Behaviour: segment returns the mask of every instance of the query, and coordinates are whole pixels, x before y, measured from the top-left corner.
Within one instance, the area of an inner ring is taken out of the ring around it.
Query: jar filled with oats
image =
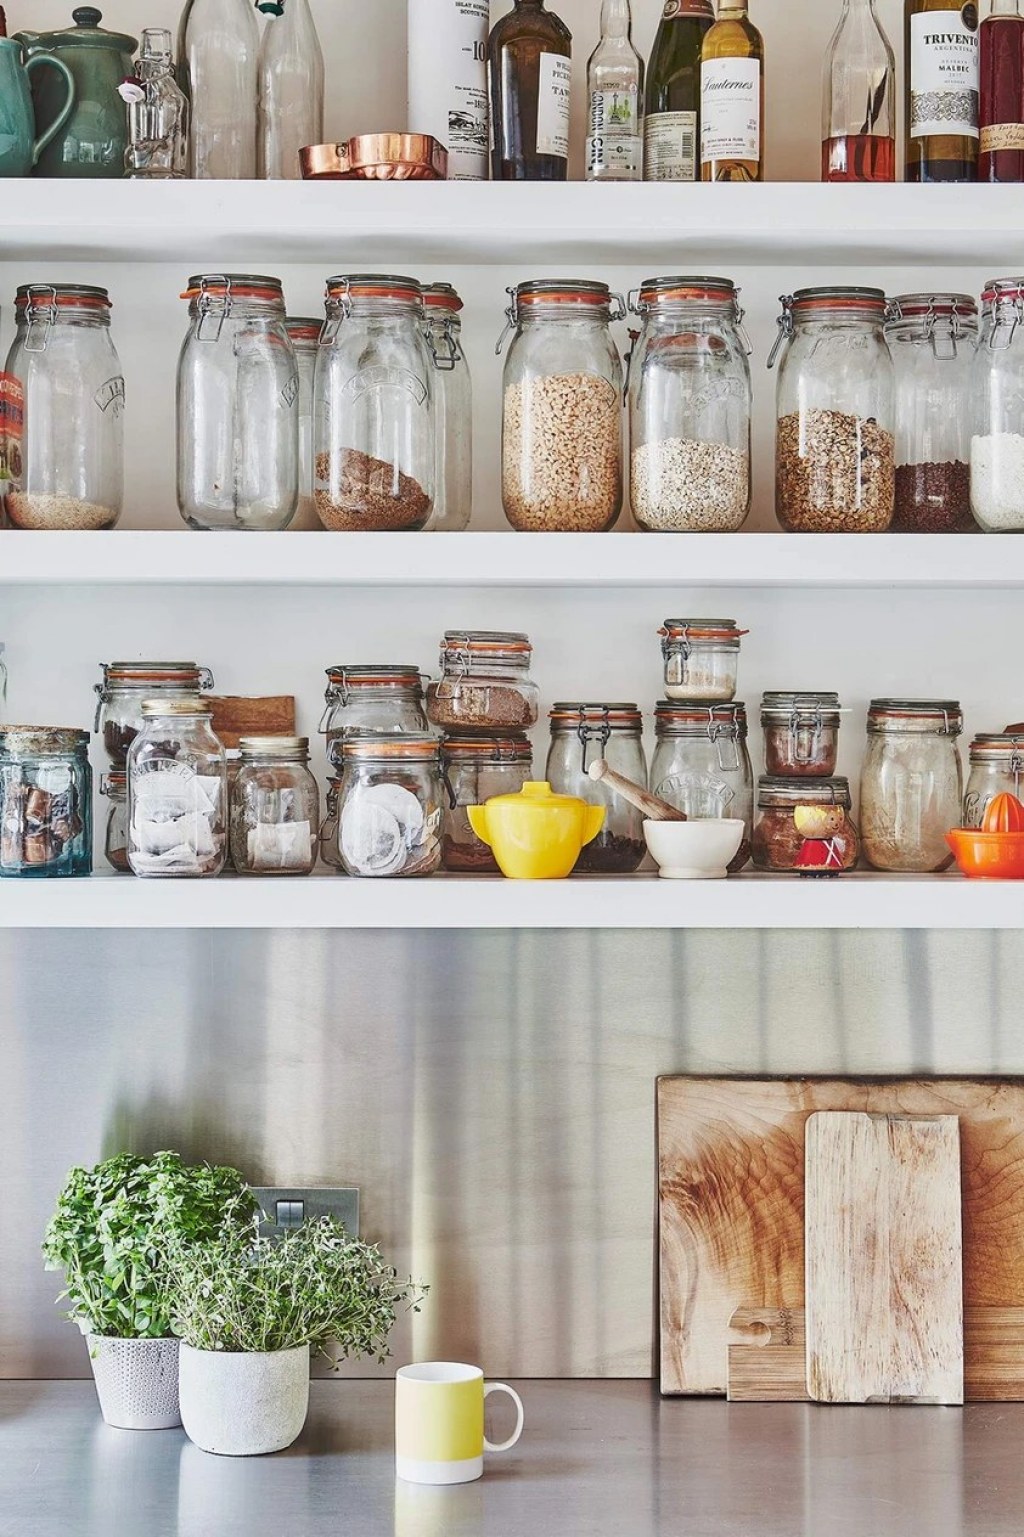
[[[624,318],[624,300],[600,282],[559,279],[526,282],[508,290],[511,302],[498,352],[509,329],[514,331],[503,375],[502,494],[506,518],[515,529],[527,531],[597,532],[612,527],[622,507],[622,365],[609,328],[612,321]]]
[[[779,333],[769,359],[769,368],[782,351],[777,387],[776,478],[776,515],[784,530],[798,532],[884,532],[893,520],[895,500],[895,392],[893,363],[885,336],[886,299],[882,289],[832,286],[804,289],[782,299]]]
[[[738,291],[729,279],[699,277],[650,278],[630,299],[630,309],[642,319],[642,330],[629,361],[630,489],[633,516],[641,528],[664,531],[734,531],[743,525],[750,508],[750,444],[751,380]]]

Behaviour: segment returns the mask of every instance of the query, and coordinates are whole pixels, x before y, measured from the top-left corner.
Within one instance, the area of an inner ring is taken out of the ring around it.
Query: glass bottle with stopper
[[[603,0],[601,15],[601,38],[588,63],[588,132],[586,148],[586,179],[593,181],[640,181],[643,173],[643,140],[642,136],[644,64],[632,43],[630,0]]]
[[[188,174],[188,101],[175,80],[173,69],[170,32],[164,29],[143,29],[135,76],[123,82],[118,91],[127,105],[128,142],[125,153],[125,173],[128,178],[182,179]]]
[[[257,9],[269,18],[262,39],[259,62],[258,176],[265,179],[301,179],[299,151],[306,146],[324,142],[324,57],[308,0],[257,0]]]
[[[822,182],[890,182],[895,180],[895,56],[875,12],[875,0],[843,0],[842,15],[826,56],[823,85]]]

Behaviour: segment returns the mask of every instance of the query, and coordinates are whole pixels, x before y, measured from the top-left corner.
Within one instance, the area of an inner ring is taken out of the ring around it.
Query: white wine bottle
[[[488,170],[487,42],[489,26],[488,0],[408,0],[408,54],[407,65],[408,131],[429,134],[446,146],[449,155],[448,180],[486,181]]]
[[[764,109],[764,52],[762,36],[749,20],[747,0],[720,0],[718,18],[703,39],[701,59],[701,176],[703,181],[763,181]]]

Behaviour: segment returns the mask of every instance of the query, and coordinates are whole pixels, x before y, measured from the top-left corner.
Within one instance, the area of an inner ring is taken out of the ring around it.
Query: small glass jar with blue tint
[[[89,876],[92,871],[92,775],[88,757],[89,732],[75,728],[24,726],[0,727],[0,878]]]

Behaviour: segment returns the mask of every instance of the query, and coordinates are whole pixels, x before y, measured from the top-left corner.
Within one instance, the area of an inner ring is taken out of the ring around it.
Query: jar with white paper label
[[[572,34],[561,19],[546,9],[543,0],[514,0],[514,10],[499,20],[491,32],[488,47],[489,80],[492,117],[492,180],[562,181],[567,180],[570,120]]]
[[[703,40],[701,59],[701,177],[704,182],[736,181],[742,182],[763,180],[764,52],[762,37],[747,17],[747,0],[722,0],[718,19]]]
[[[906,142],[906,181],[911,182],[963,182],[976,180],[979,143],[980,63],[979,10],[974,0],[960,6],[946,0],[908,0],[906,15],[906,55],[908,63]]]
[[[316,862],[319,828],[319,790],[309,767],[309,738],[284,736],[278,737],[242,737],[239,742],[240,764],[231,789],[230,822],[230,841],[233,866],[239,875],[309,875]]]
[[[225,749],[211,727],[212,714],[200,700],[146,700],[143,705],[144,726],[130,748],[127,762],[129,805],[128,863],[135,874],[144,877],[196,878],[218,875],[224,867],[227,850],[228,782]]]
[[[408,74],[407,78],[408,124],[412,131],[433,136],[448,148],[448,180],[486,181],[488,174],[487,42],[489,26],[489,0],[408,0]]]

